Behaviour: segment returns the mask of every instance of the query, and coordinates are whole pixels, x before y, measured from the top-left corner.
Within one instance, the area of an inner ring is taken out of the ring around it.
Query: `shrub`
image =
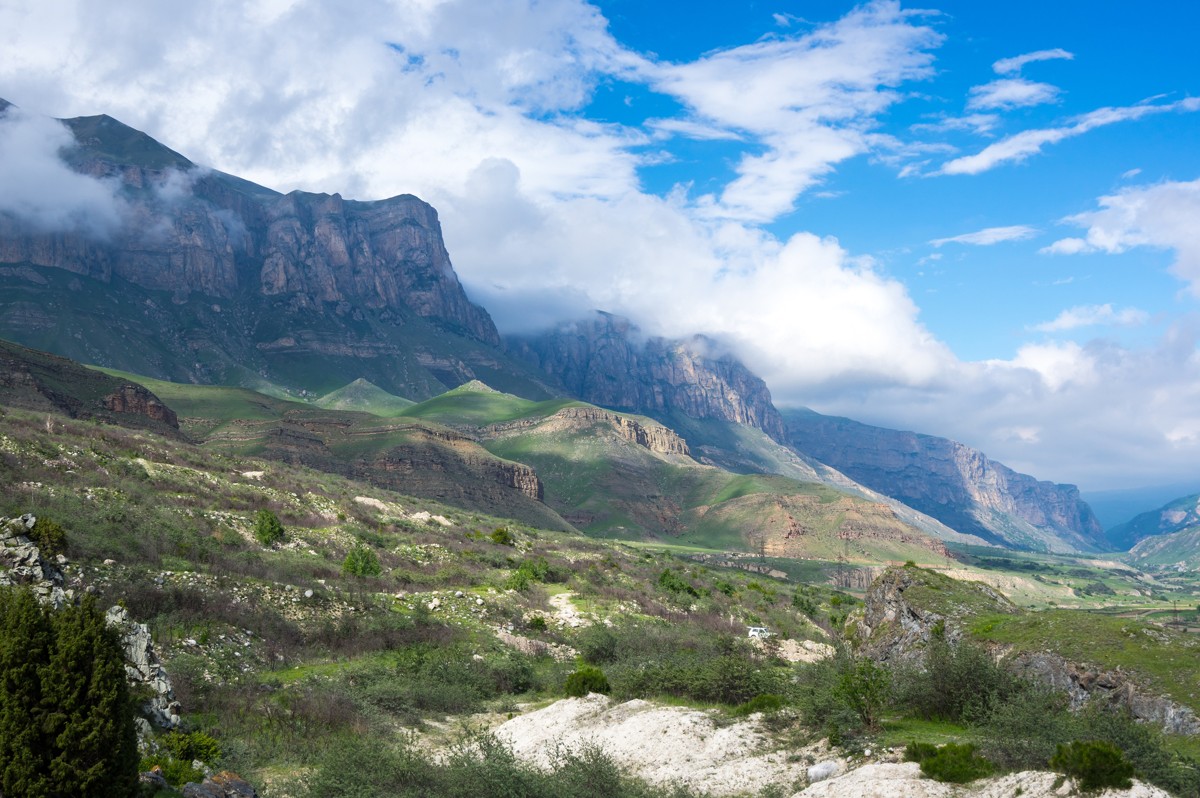
[[[255,517],[254,534],[256,538],[262,545],[266,546],[281,542],[285,539],[286,535],[283,526],[274,512],[266,508],[258,510]]]
[[[659,587],[668,592],[678,596],[695,597],[699,597],[699,592],[691,584],[686,581],[677,573],[669,569],[665,569],[660,575],[657,581]]]
[[[158,743],[175,758],[189,763],[194,760],[199,760],[207,764],[212,764],[221,758],[221,748],[218,741],[206,733],[197,731],[186,733],[175,731],[171,731],[159,738]]]
[[[1126,760],[1121,750],[1111,743],[1091,740],[1087,741],[1074,741],[1065,745],[1059,745],[1055,754],[1050,760],[1051,768],[1076,779],[1079,788],[1084,791],[1096,791],[1106,788],[1126,789],[1132,786],[1133,765]]]
[[[506,527],[497,527],[489,536],[492,542],[499,545],[511,546],[515,545],[515,539]]]
[[[160,770],[162,776],[172,787],[179,788],[189,782],[201,782],[205,776],[202,771],[192,766],[190,759],[186,760],[162,754],[156,754],[142,758],[139,767],[139,771],[149,771],[156,767]]]
[[[734,709],[734,714],[740,716],[749,715],[755,713],[768,713],[777,711],[783,707],[784,701],[781,696],[774,694],[759,694]]]
[[[868,729],[874,730],[879,727],[880,716],[889,699],[891,690],[891,676],[888,670],[868,659],[860,659],[847,666],[840,675],[834,693],[851,709],[858,715],[863,725]]]
[[[948,743],[929,752],[930,746],[917,749],[922,756],[919,760],[922,774],[941,782],[958,783],[965,783],[990,775],[994,770],[993,764],[977,754],[974,744],[960,744]],[[910,750],[906,748],[906,759]]]
[[[31,538],[38,547],[43,557],[51,559],[58,555],[66,553],[68,543],[66,530],[56,522],[45,516],[38,516],[31,531]]]
[[[609,694],[611,690],[608,680],[604,674],[598,667],[582,664],[575,671],[567,676],[564,689],[567,696],[574,697],[584,697],[591,693]]]
[[[365,545],[357,544],[347,554],[342,565],[342,573],[359,577],[373,577],[381,574],[381,566],[375,551]]]

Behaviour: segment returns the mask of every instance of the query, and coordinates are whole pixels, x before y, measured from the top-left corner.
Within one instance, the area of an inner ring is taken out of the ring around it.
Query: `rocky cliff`
[[[982,452],[948,439],[876,427],[846,419],[800,410],[785,413],[789,439],[794,448],[832,466],[863,485],[901,501],[960,532],[975,535],[999,544],[1053,551],[1075,550],[1090,551],[1107,548],[1102,528],[1075,486],[1039,481],[987,458]]]
[[[595,407],[583,406],[575,406],[562,409],[548,419],[536,417],[486,426],[479,430],[481,436],[487,438],[522,429],[545,426],[556,427],[604,423],[614,428],[625,439],[658,454],[690,456],[687,442],[672,430],[659,424],[644,424],[630,418]]]
[[[243,383],[266,379],[292,389],[324,393],[362,376],[398,395],[424,398],[477,376],[502,387],[520,386],[525,394],[547,395],[526,368],[511,361],[499,347],[500,338],[488,313],[468,299],[452,268],[435,209],[410,194],[372,202],[350,201],[336,194],[280,193],[198,165],[106,115],[65,120],[78,144],[62,155],[72,168],[117,189],[112,202],[117,222],[101,232],[87,225],[44,229],[10,214],[0,214],[0,336],[90,362],[181,381]]]
[[[643,338],[637,328],[627,320],[605,313],[598,313],[590,319],[558,327],[538,336],[510,339],[510,350],[532,363],[549,379],[557,382],[568,393],[590,403],[611,408],[661,416],[677,412],[693,418],[733,421],[761,429],[777,441],[784,439],[784,426],[764,382],[728,353],[721,353],[716,343],[700,335],[679,341],[657,337]]]

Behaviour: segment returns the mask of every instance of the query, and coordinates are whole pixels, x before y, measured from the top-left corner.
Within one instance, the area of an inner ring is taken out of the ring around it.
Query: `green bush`
[[[66,530],[56,522],[45,516],[38,516],[29,536],[38,547],[43,557],[52,559],[58,555],[66,555],[68,543]]]
[[[591,693],[609,694],[611,690],[608,680],[601,669],[582,663],[575,671],[567,676],[564,688],[566,695],[572,697],[584,697]]]
[[[148,756],[142,758],[138,769],[143,772],[149,771],[156,767],[160,770],[162,776],[172,787],[179,788],[189,782],[202,782],[205,773],[191,765],[192,759],[186,760],[161,753]]]
[[[769,713],[779,711],[784,705],[784,697],[774,694],[759,694],[735,708],[733,715],[744,716],[756,713]]]
[[[493,543],[500,545],[511,546],[515,545],[515,539],[506,527],[498,527],[488,536]]]
[[[275,513],[266,508],[257,510],[255,518],[254,533],[255,537],[262,545],[267,546],[284,541],[286,536],[284,528]]]
[[[919,744],[910,744],[906,749],[906,760],[912,755],[919,763],[923,774],[938,781],[953,783],[965,783],[991,775],[994,771],[993,765],[986,759],[976,754],[976,747],[972,744],[959,744],[949,743],[938,747]]]
[[[1114,745],[1103,741],[1090,740],[1086,741],[1074,741],[1065,745],[1060,745],[1050,761],[1050,768],[1076,779],[1078,787],[1084,791],[1096,791],[1107,788],[1127,789],[1132,786],[1133,765],[1126,760],[1121,750]]]
[[[203,732],[195,731],[186,733],[175,731],[171,731],[159,738],[158,743],[175,758],[189,763],[194,760],[199,760],[207,764],[212,764],[221,758],[221,748],[219,742],[211,736]]]
[[[889,701],[891,690],[891,674],[887,669],[866,658],[851,662],[840,674],[835,689],[835,695],[857,714],[864,727],[870,730],[879,728],[881,713]]]
[[[667,592],[677,596],[688,597],[699,597],[700,593],[691,584],[686,581],[677,573],[669,569],[665,569],[660,575],[657,581],[659,587]]]
[[[379,560],[373,549],[361,544],[356,544],[347,554],[342,565],[342,573],[358,577],[370,577],[379,576],[382,570]]]

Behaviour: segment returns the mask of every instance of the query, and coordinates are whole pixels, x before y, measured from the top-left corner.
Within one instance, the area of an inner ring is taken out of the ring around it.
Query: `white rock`
[[[815,783],[829,778],[841,772],[842,766],[840,762],[836,761],[826,761],[810,766],[807,770],[807,777],[810,783]]]

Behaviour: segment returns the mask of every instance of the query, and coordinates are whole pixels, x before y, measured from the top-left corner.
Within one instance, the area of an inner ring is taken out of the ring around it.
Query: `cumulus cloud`
[[[952,237],[934,239],[929,242],[932,246],[939,247],[949,243],[956,243],[980,246],[988,246],[1004,242],[1025,240],[1037,235],[1039,231],[1035,228],[1024,225],[1015,225],[1013,226],[993,227]]]
[[[118,184],[81,175],[69,168],[60,157],[61,152],[75,145],[74,135],[60,122],[9,107],[6,112],[0,113],[0,213],[7,213],[43,232],[80,232],[99,238],[108,236],[121,226],[124,204],[118,195]]]
[[[1019,163],[1041,152],[1044,147],[1085,133],[1097,128],[1121,122],[1137,120],[1149,115],[1171,112],[1191,112],[1200,110],[1200,98],[1188,98],[1171,103],[1163,104],[1148,103],[1131,106],[1101,108],[1078,117],[1059,127],[1026,130],[992,144],[975,154],[957,158],[947,162],[939,169],[939,174],[979,174],[1006,163]]]
[[[696,119],[723,129],[739,130],[763,144],[765,153],[744,155],[736,167],[737,178],[719,194],[703,198],[701,204],[713,216],[764,222],[790,210],[797,196],[820,181],[837,164],[870,149],[869,131],[878,115],[901,97],[894,89],[904,82],[932,77],[932,51],[943,38],[929,27],[914,24],[915,13],[902,11],[896,1],[865,4],[834,23],[821,26],[802,36],[771,39],[740,47],[716,51],[690,63],[654,65],[646,74],[654,87],[683,101]]]
[[[1094,252],[1117,254],[1136,247],[1150,247],[1175,251],[1175,259],[1171,267],[1172,273],[1187,283],[1191,293],[1200,297],[1200,220],[1200,179],[1189,182],[1167,182],[1146,186],[1129,187],[1098,200],[1099,209],[1069,217],[1065,222],[1088,229],[1084,238],[1070,237],[1058,240],[1042,251],[1050,254],[1074,254]]]
[[[1051,333],[1093,326],[1137,326],[1145,323],[1149,317],[1145,311],[1135,308],[1115,309],[1111,303],[1100,305],[1077,306],[1064,310],[1053,320],[1033,325],[1029,329],[1035,331]]]
[[[1061,48],[1053,49],[1041,50],[1009,58],[997,60],[993,65],[993,70],[998,74],[1005,75],[1017,73],[1023,68],[1025,64],[1041,61],[1058,59],[1073,60],[1075,55]]]
[[[1008,78],[994,81],[970,88],[967,104],[968,109],[977,110],[1010,109],[1038,105],[1053,102],[1058,98],[1059,89],[1051,84],[1029,81],[1022,78]]]

